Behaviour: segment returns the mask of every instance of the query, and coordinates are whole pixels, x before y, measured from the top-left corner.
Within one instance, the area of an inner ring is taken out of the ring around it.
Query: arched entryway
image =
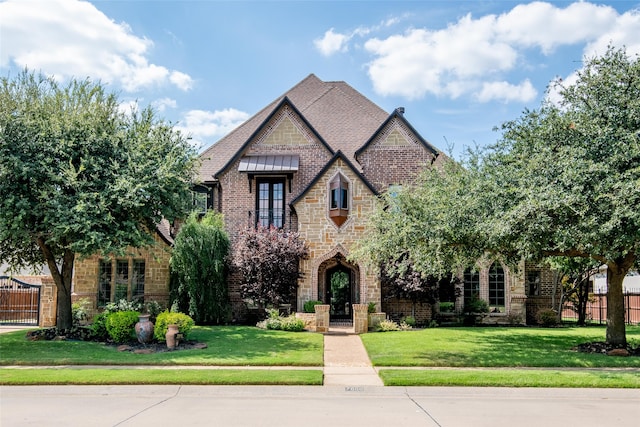
[[[347,322],[352,320],[352,305],[359,303],[360,300],[358,267],[348,262],[340,253],[335,256],[327,260],[321,264],[318,270],[318,295],[324,304],[330,305],[330,320],[334,322]]]

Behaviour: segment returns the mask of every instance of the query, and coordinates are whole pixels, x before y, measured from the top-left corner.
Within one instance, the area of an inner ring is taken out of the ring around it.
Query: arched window
[[[330,182],[329,187],[330,191],[329,204],[329,216],[336,225],[340,227],[348,218],[349,210],[349,182],[341,174],[337,174]]]
[[[470,269],[466,269],[464,273],[464,289],[463,293],[464,297],[464,304],[467,305],[474,297],[479,299],[480,289],[480,275],[478,271],[474,271]]]
[[[489,304],[491,309],[500,308],[505,306],[505,276],[503,268],[499,264],[498,262],[494,262],[489,270]]]

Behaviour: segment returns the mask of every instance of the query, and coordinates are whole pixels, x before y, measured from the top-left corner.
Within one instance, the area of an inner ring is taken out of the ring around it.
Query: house
[[[352,319],[352,305],[375,303],[377,308],[395,319],[413,313],[419,322],[426,322],[434,316],[431,305],[420,305],[417,309],[411,302],[388,297],[381,283],[379,270],[350,260],[349,256],[355,244],[367,231],[367,219],[374,209],[376,198],[381,194],[412,183],[423,168],[435,167],[446,157],[418,133],[405,117],[403,107],[387,113],[343,81],[322,81],[312,73],[201,154],[200,184],[194,188],[194,204],[202,209],[212,209],[222,213],[232,242],[241,230],[262,225],[297,231],[307,244],[310,256],[300,262],[301,277],[292,307],[296,311],[302,311],[305,301],[318,300],[330,305],[332,320]],[[168,248],[172,241],[167,224],[158,230],[157,246],[148,251],[133,250],[131,256],[118,259],[91,258],[77,262],[74,280],[75,298],[90,297],[99,305],[119,296],[168,299]],[[542,269],[530,265],[516,274],[495,259],[478,264],[477,272],[460,272],[464,280],[445,292],[458,313],[462,312],[465,300],[475,294],[489,303],[492,312],[483,320],[487,323],[524,323],[528,291],[538,295],[548,281]],[[240,275],[232,271],[229,281],[233,318],[239,322],[248,319],[247,302],[240,297]]]

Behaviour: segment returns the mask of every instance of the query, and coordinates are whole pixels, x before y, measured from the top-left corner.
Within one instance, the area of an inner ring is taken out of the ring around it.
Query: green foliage
[[[108,334],[113,341],[117,343],[122,343],[130,341],[133,337],[135,330],[135,325],[138,321],[140,313],[136,311],[119,311],[107,314],[105,324]]]
[[[195,324],[195,323],[191,317],[183,313],[164,311],[157,316],[154,328],[154,337],[159,341],[166,341],[166,333],[170,324],[174,324],[178,326],[179,333],[181,333],[185,339]]]
[[[225,323],[229,318],[231,312],[227,281],[227,258],[230,247],[230,241],[224,229],[223,215],[213,212],[209,212],[199,221],[197,213],[192,213],[181,228],[176,238],[170,263],[172,272],[172,297],[179,311],[187,312],[199,324],[218,324]]]
[[[190,197],[190,190],[197,154],[184,135],[157,119],[150,108],[124,113],[116,94],[108,93],[103,84],[73,79],[63,87],[55,79],[25,71],[12,78],[0,78],[0,259],[16,268],[47,264],[58,289],[57,326],[65,329],[72,325],[71,282],[75,255],[120,253],[128,246],[138,247],[153,243],[154,226],[163,218],[183,217],[184,200]]]
[[[455,303],[453,302],[440,302],[439,304],[440,312],[447,313],[451,313],[455,311]]]
[[[106,312],[102,312],[94,317],[91,326],[92,338],[98,341],[105,341],[109,338],[109,334],[107,330],[106,325],[107,318],[110,313]]]
[[[367,311],[369,314],[378,312],[377,311],[377,304],[374,302],[369,302],[367,306]]]
[[[417,322],[416,323],[416,318],[413,316],[404,316],[401,320],[401,324],[404,324],[412,328],[416,326]]]
[[[304,330],[305,323],[304,320],[296,318],[294,313],[288,316],[280,316],[278,309],[270,309],[266,311],[268,315],[266,319],[258,323],[256,326],[263,329],[276,330],[280,330],[292,332],[300,332]]]
[[[309,300],[311,301],[306,301],[303,306],[303,312],[306,313],[314,313],[315,311],[315,306],[323,304],[323,302],[318,300]]]
[[[548,308],[550,309],[542,309],[538,311],[536,316],[538,324],[542,325],[540,326],[551,327],[557,326],[560,324],[558,314],[555,310]]]
[[[149,319],[150,321],[155,323],[157,317],[163,310],[163,308],[161,304],[154,300],[151,300],[144,303],[144,310],[150,315]]]
[[[465,313],[489,313],[489,307],[488,302],[484,300],[479,298],[476,294],[473,294],[469,300],[465,304],[464,309]]]
[[[89,316],[89,310],[91,303],[90,299],[84,298],[72,303],[72,312],[73,326],[75,327],[79,326],[83,324],[88,320]]]
[[[251,300],[260,307],[271,305],[276,306],[283,303],[289,303],[295,294],[300,274],[298,270],[299,266],[299,260],[305,258],[308,254],[308,249],[298,233],[290,232],[272,227],[268,228],[258,227],[258,229],[249,229],[241,232],[235,244],[234,251],[234,261],[242,275],[242,282],[240,288],[241,297],[246,300]]]
[[[143,305],[138,302],[134,301],[129,301],[125,299],[120,299],[116,302],[111,302],[107,303],[104,309],[104,312],[109,313],[113,313],[123,311],[140,311]]]

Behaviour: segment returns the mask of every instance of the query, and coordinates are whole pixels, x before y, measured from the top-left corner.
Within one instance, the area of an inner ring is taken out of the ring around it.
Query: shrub
[[[304,320],[296,318],[294,314],[284,317],[279,315],[278,310],[273,309],[267,310],[268,316],[264,321],[258,322],[256,326],[263,329],[288,331],[293,332],[300,332],[304,330],[305,324]]]
[[[556,311],[552,309],[548,308],[549,309],[542,309],[538,311],[537,316],[537,320],[538,324],[547,327],[551,327],[559,325],[558,315]]]
[[[315,306],[323,304],[322,301],[315,300],[311,300],[304,303],[303,310],[304,313],[314,313],[315,311]]]
[[[413,316],[406,316],[401,319],[401,323],[405,323],[407,325],[411,327],[415,327],[417,323],[415,317]]]
[[[137,323],[140,313],[136,311],[119,311],[114,313],[109,313],[106,318],[106,329],[110,337],[114,342],[119,343],[129,342],[135,330],[135,324]]]
[[[73,326],[78,326],[84,323],[88,320],[89,314],[89,308],[91,304],[90,299],[84,298],[72,303],[72,322]]]
[[[92,337],[93,339],[101,341],[105,341],[109,338],[109,334],[106,327],[106,320],[109,314],[110,313],[104,312],[94,317],[93,322],[91,325]]]
[[[157,317],[163,310],[163,308],[161,304],[154,300],[150,300],[152,301],[149,301],[144,304],[145,310],[150,316],[149,320],[154,323],[155,323]]]
[[[440,312],[447,313],[454,312],[455,308],[455,303],[453,302],[440,302],[439,306],[440,308]]]
[[[113,302],[108,303],[104,308],[104,312],[109,313],[124,311],[141,311],[142,306],[139,302],[133,301],[128,301],[125,299],[120,299],[117,303]]]
[[[397,323],[391,320],[385,319],[387,320],[383,320],[379,323],[377,331],[380,332],[396,331],[400,331],[401,329],[400,325]]]
[[[181,333],[185,339],[195,323],[191,317],[183,313],[164,311],[157,316],[154,331],[154,337],[159,341],[166,341],[166,333],[169,325],[174,324],[178,326],[179,333]]]
[[[489,313],[489,306],[487,301],[480,299],[477,295],[473,295],[470,299],[465,305],[464,311],[467,313]]]

